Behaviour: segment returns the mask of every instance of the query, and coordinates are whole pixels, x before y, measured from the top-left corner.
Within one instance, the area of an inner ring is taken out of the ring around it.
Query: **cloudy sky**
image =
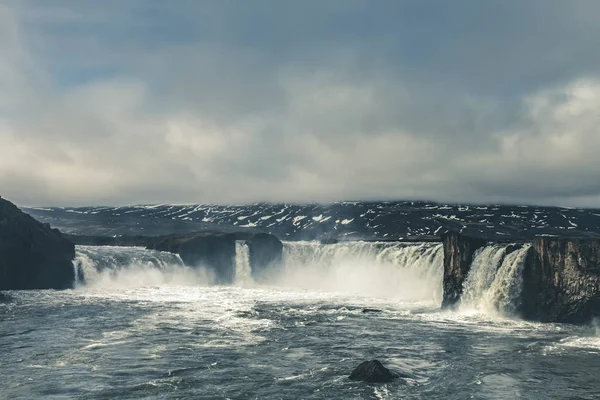
[[[153,203],[238,203],[260,201],[318,201],[372,199],[428,199],[442,201],[528,203],[600,207],[600,2],[583,0],[436,0],[257,0],[164,0],[0,0],[0,195],[23,205],[71,205]]]

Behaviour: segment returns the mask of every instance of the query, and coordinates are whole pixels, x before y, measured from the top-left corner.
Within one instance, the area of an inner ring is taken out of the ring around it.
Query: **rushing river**
[[[506,316],[493,300],[509,274],[518,274],[518,255],[501,257],[498,247],[478,254],[477,263],[487,257],[498,265],[498,279],[477,267],[468,283],[469,303],[455,311],[439,311],[441,250],[437,244],[396,245],[370,244],[324,246],[308,243],[286,244],[283,271],[268,284],[256,285],[248,274],[245,249],[238,245],[238,278],[232,286],[211,286],[209,277],[200,271],[186,269],[173,255],[136,249],[80,247],[74,267],[78,270],[78,285],[74,290],[6,292],[8,299],[0,303],[0,399],[72,398],[91,399],[425,399],[599,399],[600,340],[594,327],[525,322]],[[391,369],[412,376],[386,385],[370,385],[346,379],[355,366],[367,359],[377,359]],[[366,307],[380,312],[362,312]],[[506,293],[498,298],[507,303]]]

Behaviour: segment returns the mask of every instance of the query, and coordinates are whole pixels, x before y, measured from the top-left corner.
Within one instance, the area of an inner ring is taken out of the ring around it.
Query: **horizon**
[[[177,207],[205,206],[226,207],[241,207],[261,205],[289,205],[306,206],[310,205],[327,206],[336,204],[353,203],[361,204],[376,203],[422,203],[427,205],[481,207],[524,207],[531,208],[535,207],[544,208],[570,209],[581,210],[600,210],[600,207],[582,207],[538,204],[514,203],[480,203],[458,202],[445,202],[432,200],[400,199],[389,199],[387,200],[343,200],[324,202],[313,201],[295,202],[258,201],[243,203],[162,203],[116,204],[112,205],[108,204],[64,205],[29,205],[13,203],[23,208],[30,209],[72,209],[95,208],[140,208]],[[0,196],[0,198],[13,202],[11,200]]]

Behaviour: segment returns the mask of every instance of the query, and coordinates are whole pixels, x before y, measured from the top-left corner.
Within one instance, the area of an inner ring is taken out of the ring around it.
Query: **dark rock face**
[[[543,237],[535,238],[524,268],[524,283],[522,295],[522,313],[524,318],[542,321],[580,323],[589,321],[594,317],[600,316],[600,239],[578,239]]]
[[[442,235],[442,240],[444,252],[443,303],[442,308],[452,307],[459,301],[463,291],[463,284],[469,273],[474,254],[476,250],[486,245],[486,240],[479,238],[464,236],[457,232],[449,232]]]
[[[393,380],[398,378],[398,375],[386,368],[377,360],[372,360],[370,361],[366,361],[362,363],[357,367],[354,370],[349,377],[350,380],[359,381],[363,381],[369,383],[385,383],[392,382]]]
[[[283,244],[278,238],[273,235],[264,233],[258,233],[249,238],[246,242],[249,250],[249,256],[252,275],[255,280],[260,281],[264,281],[268,273],[279,267],[281,263],[282,257]]]
[[[235,243],[235,235],[204,232],[187,235],[176,235],[164,236],[153,238],[147,238],[147,248],[179,254],[185,265],[194,268],[202,266],[214,274],[215,283],[220,284],[229,284],[233,282],[235,277],[235,258],[236,254]]]
[[[45,289],[63,289],[72,287],[74,280],[74,271],[72,261],[75,256],[75,249],[73,244],[62,236],[58,230],[51,229],[49,225],[40,223],[30,216],[22,212],[13,204],[6,200],[0,198],[0,290]]]
[[[340,242],[337,239],[333,238],[325,238],[320,240],[320,244],[327,245],[332,244],[336,244]]]

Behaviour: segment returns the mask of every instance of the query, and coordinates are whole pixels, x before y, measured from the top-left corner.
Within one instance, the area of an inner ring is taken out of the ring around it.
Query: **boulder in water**
[[[399,375],[391,371],[385,367],[377,360],[372,360],[370,361],[365,361],[355,368],[349,377],[350,380],[359,381],[363,381],[369,383],[386,383],[391,382],[399,377]]]
[[[362,313],[379,313],[383,311],[380,309],[368,308],[364,308],[363,310],[362,308]]]
[[[71,288],[75,279],[72,261],[75,256],[75,249],[73,243],[63,237],[59,231],[39,222],[29,215],[24,213],[11,202],[0,198],[0,290],[55,289],[62,289]]]
[[[442,300],[442,308],[454,307],[459,301],[463,291],[464,282],[468,276],[475,251],[487,244],[486,239],[465,236],[453,231],[442,234],[442,240],[444,252],[443,302]]]

